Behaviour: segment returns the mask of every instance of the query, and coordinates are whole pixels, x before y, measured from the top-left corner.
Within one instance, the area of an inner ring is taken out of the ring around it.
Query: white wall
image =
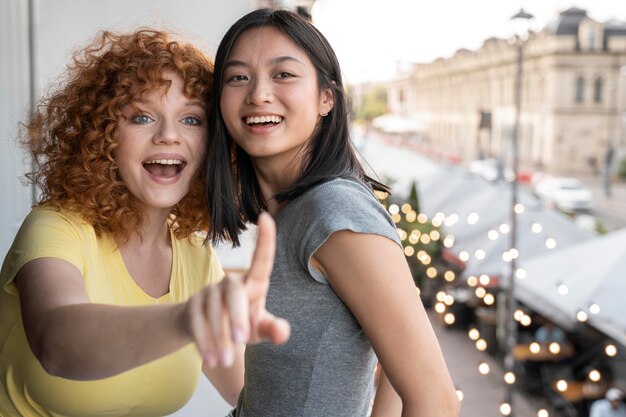
[[[72,50],[82,47],[101,29],[120,30],[131,30],[138,26],[147,26],[174,31],[207,52],[213,55],[224,32],[239,17],[256,7],[257,0],[231,0],[227,2],[214,0],[31,0],[34,7],[34,54],[35,90],[37,95],[46,90],[49,83],[61,75],[70,59]],[[2,196],[0,200],[0,260],[4,257],[22,220],[28,212],[32,203],[32,190],[22,185],[19,179],[27,169],[24,153],[16,145],[18,121],[26,119],[30,97],[28,0],[1,0],[0,8],[0,181]],[[230,408],[212,388],[205,378],[201,376],[201,382],[195,395],[189,404],[174,415],[179,417],[224,416]]]

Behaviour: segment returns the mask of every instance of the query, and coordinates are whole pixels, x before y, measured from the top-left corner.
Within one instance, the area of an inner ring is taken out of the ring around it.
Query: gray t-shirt
[[[368,339],[350,311],[329,285],[324,276],[309,264],[310,258],[332,233],[342,230],[381,235],[401,244],[394,224],[369,187],[355,180],[336,179],[313,188],[289,203],[276,215],[277,233],[277,251],[267,299],[267,309],[273,313],[288,320],[292,327],[291,337],[285,345],[277,346],[267,343],[247,347],[245,358],[245,385],[233,414],[238,417],[363,417],[367,415],[372,397],[373,373],[376,359]]]

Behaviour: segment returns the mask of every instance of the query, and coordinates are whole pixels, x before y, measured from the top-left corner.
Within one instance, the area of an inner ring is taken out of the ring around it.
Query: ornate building
[[[570,173],[597,172],[603,169],[608,146],[612,146],[623,154],[626,140],[626,22],[597,22],[589,18],[584,10],[572,8],[561,13],[558,19],[538,33],[531,33],[524,45],[524,51],[519,146],[521,167],[543,169],[550,172]],[[465,162],[484,156],[508,156],[515,115],[514,107],[516,64],[516,48],[511,40],[490,38],[476,51],[461,49],[448,59],[439,59],[429,64],[415,64],[409,72],[400,75],[390,84],[388,100],[390,112],[418,119],[425,128],[417,138],[427,148]]]

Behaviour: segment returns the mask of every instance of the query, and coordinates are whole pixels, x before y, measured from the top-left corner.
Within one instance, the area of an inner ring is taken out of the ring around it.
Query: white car
[[[575,178],[561,177],[548,177],[537,182],[534,186],[534,192],[536,196],[547,204],[555,207],[566,212],[592,211],[593,207],[593,197],[591,191],[583,186],[581,182]]]
[[[484,179],[488,181],[497,181],[499,174],[499,170],[503,171],[501,175],[509,182],[514,180],[515,176],[512,170],[508,169],[503,166],[499,166],[499,162],[495,159],[484,159],[482,160],[475,160],[469,163],[468,167],[469,171],[474,173],[480,176]]]

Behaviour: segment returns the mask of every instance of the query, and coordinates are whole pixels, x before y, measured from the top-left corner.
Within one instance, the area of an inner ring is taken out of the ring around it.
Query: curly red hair
[[[70,210],[79,214],[94,227],[97,234],[109,233],[116,238],[127,239],[132,232],[140,232],[145,220],[137,203],[120,178],[114,155],[117,146],[116,135],[122,107],[148,91],[169,86],[169,81],[163,78],[166,72],[178,74],[184,82],[184,94],[190,98],[197,98],[207,104],[212,82],[213,64],[203,53],[191,45],[175,41],[165,32],[149,29],[142,29],[130,34],[119,34],[103,31],[85,48],[74,54],[73,63],[68,67],[67,76],[60,89],[42,101],[27,126],[23,143],[33,155],[37,167],[26,176],[41,189],[42,194],[39,203]],[[208,230],[210,219],[205,196],[205,168],[202,166],[186,197],[172,210],[177,238],[188,237],[192,232]]]

